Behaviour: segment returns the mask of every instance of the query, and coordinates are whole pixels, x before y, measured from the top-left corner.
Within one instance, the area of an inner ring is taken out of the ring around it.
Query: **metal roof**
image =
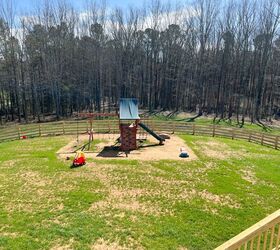
[[[120,120],[133,120],[140,119],[138,111],[138,100],[134,98],[121,98],[120,101]]]

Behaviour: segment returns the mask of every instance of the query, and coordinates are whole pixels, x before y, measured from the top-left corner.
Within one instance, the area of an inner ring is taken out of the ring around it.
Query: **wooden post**
[[[264,248],[262,249],[265,249],[267,245],[268,231],[265,231],[264,236],[264,243],[263,244]]]
[[[261,145],[263,145],[264,138],[264,134],[262,132],[261,141]]]
[[[77,129],[76,133],[77,131],[76,135],[77,139],[77,143],[79,143],[79,128],[78,121],[77,119],[76,128]]]
[[[18,138],[20,141],[21,137],[21,130],[19,126],[18,127]]]
[[[253,250],[255,238],[253,238],[250,243],[250,250]],[[241,250],[241,247],[240,248]]]
[[[234,129],[232,129],[232,140],[233,140],[235,136]]]
[[[193,135],[195,135],[195,124],[193,124]]]
[[[213,127],[213,131],[212,136],[215,137],[215,130],[216,128],[214,123]]]
[[[261,238],[262,233],[259,233],[258,236],[257,246],[257,250],[261,249],[260,248]]]
[[[93,137],[93,132],[94,134],[93,129],[93,119],[91,119],[90,122],[90,130],[91,136],[91,140],[92,142],[94,138]]]
[[[275,250],[279,250],[280,246],[280,229],[278,226],[278,234],[276,240],[276,246]]]
[[[280,136],[276,136],[275,139],[275,149],[278,149],[279,137]],[[279,231],[280,233],[280,228]]]
[[[108,124],[108,132],[111,133],[110,120],[109,119],[107,120]]]
[[[274,240],[275,234],[275,224],[272,228],[270,236],[269,249],[272,249],[273,247]]]
[[[152,130],[156,130],[155,125],[153,120],[151,120],[151,126]]]
[[[63,120],[63,135],[65,135],[65,122]]]
[[[252,132],[249,132],[249,136],[248,141],[251,142],[252,134]]]
[[[175,121],[173,121],[172,128],[172,134],[176,133],[175,132]]]
[[[41,124],[39,124],[39,137],[41,137]]]

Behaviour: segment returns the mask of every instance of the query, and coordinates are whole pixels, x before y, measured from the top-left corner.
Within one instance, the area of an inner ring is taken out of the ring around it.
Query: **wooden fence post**
[[[262,132],[261,141],[261,145],[263,145],[264,138],[264,134]]]
[[[19,126],[18,127],[18,138],[20,141],[21,137],[21,130]]]
[[[108,126],[108,132],[111,133],[110,120],[108,118],[107,122]]]
[[[176,133],[175,132],[175,121],[173,121],[172,128],[172,134]]]
[[[155,124],[153,120],[151,120],[151,126],[152,130],[155,130]]]
[[[216,128],[214,123],[213,127],[213,131],[212,136],[215,137],[215,132]]]
[[[193,135],[195,135],[195,124],[193,124]]]
[[[278,149],[279,137],[280,136],[276,136],[275,139],[275,149]],[[279,230],[280,230],[280,229],[279,228]]]
[[[232,140],[233,140],[235,136],[235,132],[234,134],[235,130],[233,128],[232,130]]]
[[[97,128],[97,133],[99,134],[100,133],[99,126],[99,120],[96,120]]]
[[[64,136],[65,134],[65,122],[63,120],[62,125],[62,129],[63,131],[62,130]]]
[[[77,119],[76,127],[76,131],[77,143],[79,143],[79,124]]]
[[[248,141],[251,142],[252,136],[252,132],[249,132],[249,134]]]
[[[38,128],[39,130],[39,137],[41,137],[41,124],[40,123]]]

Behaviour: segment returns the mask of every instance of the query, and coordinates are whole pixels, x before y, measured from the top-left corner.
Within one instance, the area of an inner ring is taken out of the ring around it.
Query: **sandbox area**
[[[179,137],[175,135],[170,135],[170,139],[167,139],[164,143],[164,145],[159,145],[158,141],[151,136],[147,136],[147,143],[144,142],[139,149],[131,151],[127,153],[120,151],[116,142],[119,136],[118,134],[94,134],[94,140],[100,141],[94,146],[94,150],[88,152],[86,147],[85,149],[86,157],[96,159],[123,159],[138,160],[147,161],[170,160],[174,160],[189,161],[197,159],[197,157],[194,153],[186,144],[184,140]],[[72,137],[73,140],[63,147],[57,152],[58,157],[62,159],[66,159],[68,157],[74,157],[76,150],[80,148],[82,144],[87,142],[89,136],[85,135],[79,136],[79,144],[76,138]],[[184,147],[189,155],[189,158],[180,158],[179,156],[181,147]]]

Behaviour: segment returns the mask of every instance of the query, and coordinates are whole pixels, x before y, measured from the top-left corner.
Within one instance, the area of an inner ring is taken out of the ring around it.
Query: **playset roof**
[[[120,120],[135,120],[140,119],[138,111],[138,100],[134,98],[121,98],[120,101],[120,111],[119,109],[120,115]]]

